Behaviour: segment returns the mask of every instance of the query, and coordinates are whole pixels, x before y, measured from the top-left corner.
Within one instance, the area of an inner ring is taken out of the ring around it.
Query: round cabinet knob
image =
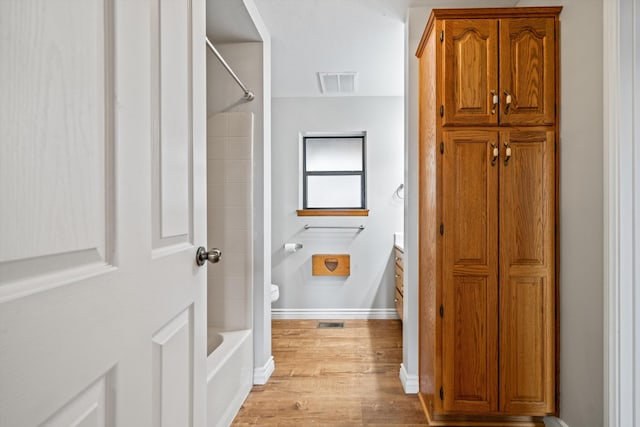
[[[202,246],[198,248],[196,256],[196,262],[198,266],[202,266],[208,261],[212,263],[218,263],[222,256],[222,251],[217,248],[213,248],[208,251]]]

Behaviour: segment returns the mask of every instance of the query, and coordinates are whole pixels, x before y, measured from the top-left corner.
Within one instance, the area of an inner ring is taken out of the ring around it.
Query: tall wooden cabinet
[[[420,397],[431,426],[485,425],[542,426],[542,416],[557,413],[557,197],[558,179],[557,136],[559,7],[541,8],[473,9],[433,10],[417,52],[420,68],[419,272],[419,365]]]

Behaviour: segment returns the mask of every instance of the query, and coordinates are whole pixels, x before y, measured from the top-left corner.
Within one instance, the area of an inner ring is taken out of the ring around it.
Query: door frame
[[[640,116],[640,71],[637,66],[639,58],[635,53],[640,47],[636,40],[640,33],[640,2],[636,0],[603,0],[603,56],[604,144],[603,148],[604,184],[604,340],[603,345],[604,367],[604,415],[603,424],[614,427],[639,424],[640,416],[634,408],[640,407],[640,374],[637,370],[640,365],[640,318],[634,315],[640,308],[640,294],[634,292],[636,277],[635,266],[640,262],[640,177],[633,171],[640,171],[640,152],[634,149]]]

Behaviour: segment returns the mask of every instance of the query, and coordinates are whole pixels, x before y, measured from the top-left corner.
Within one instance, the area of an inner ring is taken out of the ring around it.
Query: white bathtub
[[[251,330],[227,331],[221,331],[215,328],[208,327],[207,387],[207,427],[228,427],[231,423],[251,390],[253,383],[253,343]]]

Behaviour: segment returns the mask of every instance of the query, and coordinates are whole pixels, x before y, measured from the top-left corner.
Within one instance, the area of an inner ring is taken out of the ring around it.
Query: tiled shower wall
[[[222,260],[217,264],[208,264],[208,325],[225,330],[252,329],[252,274],[253,268],[252,231],[252,154],[253,114],[245,112],[216,113],[209,118],[207,124],[207,186],[208,210],[207,215],[209,248],[217,247],[223,251]]]

